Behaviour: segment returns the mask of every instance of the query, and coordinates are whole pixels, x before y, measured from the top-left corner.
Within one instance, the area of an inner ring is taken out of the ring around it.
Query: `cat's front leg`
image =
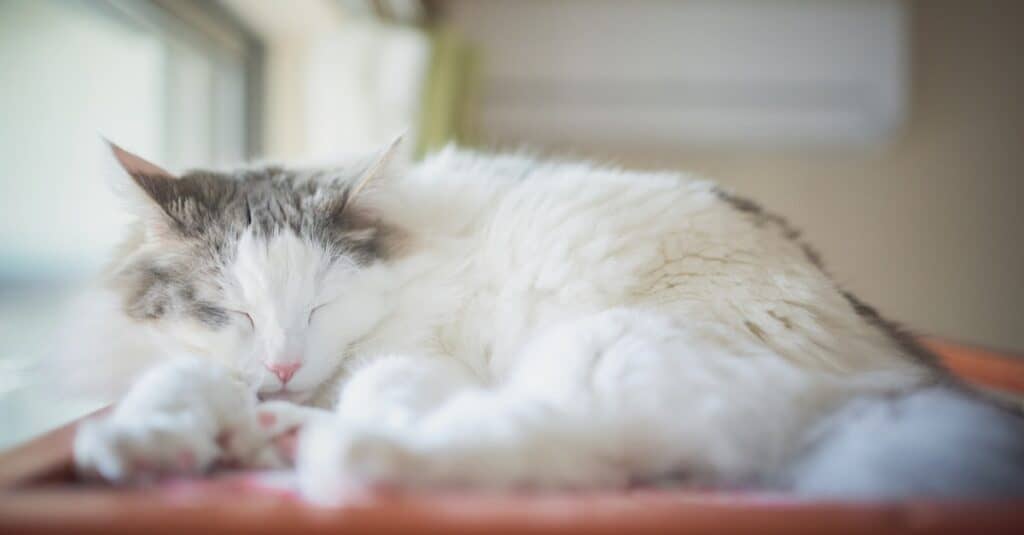
[[[144,481],[165,475],[192,475],[205,473],[217,462],[256,467],[273,467],[282,463],[274,451],[264,447],[267,439],[258,422],[255,396],[246,385],[223,368],[196,358],[183,358],[170,361],[145,373],[115,407],[109,416],[83,422],[77,430],[74,445],[75,470],[84,478],[96,478],[116,483]]]
[[[392,445],[414,437],[416,428],[431,413],[454,397],[480,387],[480,380],[474,373],[453,358],[436,356],[389,356],[378,358],[355,372],[343,386],[335,415],[331,418],[319,418],[305,425],[301,433],[296,464],[300,484],[308,497],[316,499],[327,496],[336,496],[341,488],[351,483],[360,486],[364,483],[391,480],[383,475],[399,470],[404,457],[403,450]]]

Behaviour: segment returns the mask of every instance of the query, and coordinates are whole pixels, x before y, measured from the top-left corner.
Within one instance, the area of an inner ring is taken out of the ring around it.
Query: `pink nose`
[[[301,363],[278,363],[272,362],[270,363],[264,363],[265,367],[280,379],[283,385],[287,383],[301,366]]]

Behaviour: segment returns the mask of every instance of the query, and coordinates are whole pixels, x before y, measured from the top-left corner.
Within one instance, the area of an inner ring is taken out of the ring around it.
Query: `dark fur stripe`
[[[784,237],[797,243],[803,252],[807,260],[823,272],[835,284],[831,276],[825,267],[820,254],[808,244],[802,240],[800,232],[781,216],[765,211],[758,203],[717,188],[713,191],[722,200],[738,211],[748,215],[756,226],[775,225]],[[856,314],[873,326],[881,330],[891,339],[908,355],[931,366],[937,366],[938,360],[936,356],[918,343],[915,337],[898,324],[884,318],[874,309],[847,291],[843,290],[836,285],[837,289],[850,304]]]

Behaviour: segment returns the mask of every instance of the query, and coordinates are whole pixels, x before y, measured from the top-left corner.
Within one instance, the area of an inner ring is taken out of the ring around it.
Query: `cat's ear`
[[[403,145],[404,133],[393,139],[381,153],[375,157],[370,165],[355,182],[348,191],[345,199],[350,202],[369,189],[378,181],[384,179],[391,170],[391,168],[399,159],[399,155],[403,149]]]
[[[176,179],[172,174],[160,167],[122,148],[106,139],[106,142],[114,158],[124,171],[139,184],[139,186],[145,188],[142,183],[158,179],[167,179],[171,180]]]
[[[387,180],[389,175],[394,174],[394,168],[401,159],[403,148],[403,135],[399,135],[374,157],[368,166],[342,195],[332,200],[327,208],[328,216],[336,236],[350,249],[370,251],[377,247],[381,231],[379,223],[372,214],[373,210],[367,207],[363,199],[374,192],[382,182]]]
[[[126,203],[129,210],[142,219],[151,230],[163,230],[170,215],[169,206],[177,197],[176,187],[177,177],[161,167],[104,139],[108,153],[107,174],[115,193]]]
[[[133,204],[148,205],[159,204],[164,201],[167,193],[174,188],[174,183],[177,179],[174,175],[157,165],[141,157],[122,148],[108,140],[104,140],[108,154],[106,166],[106,173],[115,192]]]

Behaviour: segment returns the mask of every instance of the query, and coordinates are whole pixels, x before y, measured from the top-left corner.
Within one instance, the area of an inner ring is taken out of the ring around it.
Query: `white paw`
[[[112,419],[87,421],[80,425],[74,441],[74,463],[80,476],[87,479],[101,479],[115,483],[144,482],[171,475],[194,475],[204,473],[220,457],[221,450],[216,441],[216,436],[204,427],[208,427],[189,414],[154,414],[144,420],[125,422]]]
[[[154,368],[142,376],[109,415],[101,419],[83,422],[77,430],[74,446],[74,460],[77,471],[85,478],[101,479],[115,483],[145,481],[168,475],[193,475],[205,473],[217,462],[248,467],[263,445],[256,425],[254,406],[255,399],[242,383],[229,375],[226,371],[196,359],[178,359]]]
[[[252,439],[257,445],[247,453],[247,466],[262,468],[280,468],[294,466],[299,432],[310,422],[328,418],[331,413],[323,410],[297,405],[293,403],[281,401],[262,402],[257,408],[256,419],[258,426]]]
[[[301,491],[307,498],[320,503],[336,502],[366,489],[399,484],[410,485],[423,476],[424,459],[411,448],[401,443],[397,437],[367,429],[347,428],[335,420],[329,419],[309,423],[302,431],[299,440],[296,461],[296,467]]]
[[[99,479],[114,483],[148,482],[162,477],[199,475],[208,472],[215,465],[253,469],[273,469],[289,467],[294,463],[296,436],[301,426],[324,412],[284,402],[269,402],[258,406],[255,423],[242,420],[229,429],[204,420],[199,412],[149,413],[134,421],[113,418],[83,422],[77,431],[74,446],[74,462],[79,475],[86,479]]]

